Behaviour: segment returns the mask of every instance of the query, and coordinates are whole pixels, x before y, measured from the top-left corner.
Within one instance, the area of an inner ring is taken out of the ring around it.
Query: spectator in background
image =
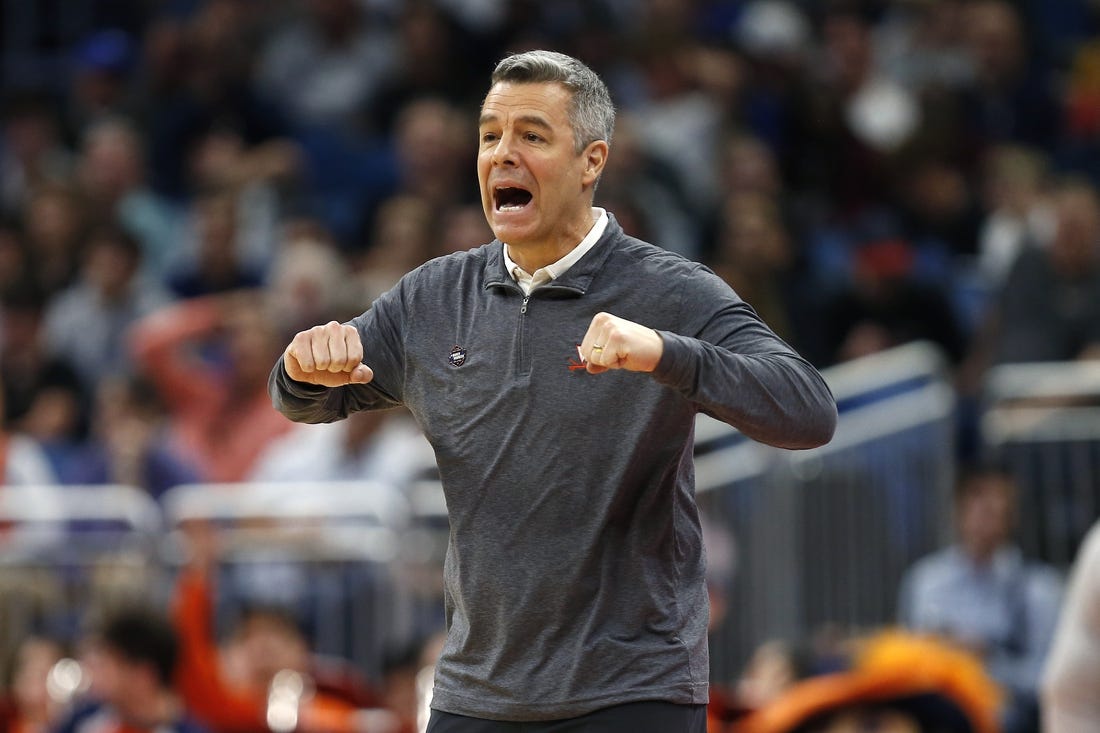
[[[429,259],[434,257],[474,248],[493,240],[493,233],[486,223],[480,204],[460,204],[447,208],[440,217],[440,230],[435,239],[435,245],[429,253]]]
[[[31,192],[23,217],[23,233],[34,263],[35,283],[42,287],[47,297],[67,287],[75,281],[80,259],[80,249],[87,224],[88,212],[76,188],[65,183],[45,185]]]
[[[987,349],[991,363],[1011,363],[1072,360],[1095,354],[1100,350],[1100,198],[1092,185],[1079,181],[1061,184],[1051,195],[1054,223],[1053,237],[1045,247],[1027,247],[1020,253],[992,304],[991,321],[976,348]]]
[[[293,424],[273,409],[266,393],[267,370],[264,365],[280,352],[275,329],[259,292],[246,291],[185,301],[153,313],[134,326],[129,347],[142,375],[153,382],[170,413],[169,427],[175,449],[210,482],[244,481],[256,459],[272,439],[287,432]]]
[[[48,677],[55,664],[65,657],[65,647],[59,640],[45,636],[32,634],[19,641],[9,668],[5,670],[4,691],[0,706],[0,730],[4,733],[50,733],[54,731],[66,700],[59,699],[56,692],[49,689]]]
[[[915,255],[909,242],[897,239],[885,239],[867,242],[855,251],[852,282],[826,299],[821,313],[822,351],[826,363],[836,363],[871,354],[915,340],[928,340],[938,344],[952,361],[962,358],[965,342],[953,306],[941,289],[918,280],[914,273]]]
[[[961,23],[965,33],[965,49],[975,69],[974,83],[964,88],[958,98],[962,137],[973,145],[973,153],[981,155],[989,145],[1012,142],[1048,149],[1056,142],[1061,122],[1060,107],[1052,92],[1052,87],[1045,75],[1049,72],[1042,57],[1031,52],[1017,5],[1005,0],[978,0],[965,5]]]
[[[245,261],[241,251],[240,202],[236,193],[230,190],[216,190],[206,192],[199,196],[192,206],[195,232],[194,256],[177,265],[167,281],[175,296],[182,298],[190,298],[258,287],[263,283],[263,272],[258,265]]]
[[[88,127],[83,136],[75,173],[75,178],[90,210],[90,214],[101,227],[114,222],[140,243],[142,251],[142,265],[149,275],[162,283],[166,276],[174,253],[181,245],[180,232],[185,222],[183,209],[153,191],[146,183],[146,163],[141,139],[136,128],[124,118],[105,118]]]
[[[258,458],[249,478],[254,481],[374,481],[400,492],[406,490],[412,481],[435,472],[435,458],[430,446],[409,416],[402,411],[359,412],[342,421],[319,425],[298,425],[285,435],[272,441]]]
[[[394,152],[397,158],[396,169],[399,173],[395,195],[410,195],[422,199],[437,213],[450,205],[472,202],[471,196],[465,193],[468,173],[473,160],[469,152],[468,141],[477,137],[467,116],[454,105],[439,97],[424,97],[412,101],[402,107],[397,116],[393,140]]]
[[[0,303],[8,297],[37,282],[32,255],[23,236],[18,227],[11,223],[0,221]]]
[[[347,312],[357,307],[352,301],[358,300],[355,288],[348,286],[346,276],[348,263],[339,253],[326,232],[307,222],[299,226],[292,226],[283,238],[269,272],[266,290],[272,317],[282,336],[293,335],[306,324],[330,320],[346,320]]]
[[[122,730],[137,733],[205,733],[206,729],[193,718],[173,687],[175,671],[180,652],[180,643],[168,618],[159,609],[133,607],[110,612],[90,638],[84,657],[84,666],[91,678],[88,698],[76,704],[71,713],[54,728],[55,733],[95,733],[106,730]]]
[[[372,231],[370,247],[358,261],[357,274],[364,292],[362,302],[369,302],[398,282],[402,276],[427,260],[437,233],[435,217],[437,211],[428,200],[412,195],[398,195],[386,200],[377,213]]]
[[[1100,521],[1092,527],[1083,541],[1074,564],[1053,644],[1044,672],[1042,687],[1042,715],[1045,731],[1049,733],[1088,733],[1100,729],[1100,697],[1096,693],[1096,683],[1100,676]]]
[[[688,257],[695,257],[703,251],[701,228],[696,222],[679,181],[677,171],[652,152],[639,136],[638,121],[632,113],[626,112],[617,118],[615,134],[616,154],[610,160],[600,184],[599,198],[611,208],[631,206],[641,217],[640,225],[628,231],[631,235],[661,241],[664,247]]]
[[[147,78],[144,105],[149,157],[149,181],[155,192],[181,204],[196,192],[191,179],[191,157],[198,141],[213,131],[230,131],[242,139],[246,150],[267,141],[284,139],[290,134],[280,97],[265,99],[251,81],[256,49],[264,40],[260,29],[271,17],[270,6],[226,0],[206,0],[196,4],[190,14],[168,12],[148,29],[144,70]],[[288,78],[301,78],[296,70]]]
[[[295,674],[303,685],[315,685],[316,694],[304,695],[301,687],[294,698],[297,730],[306,733],[397,733],[394,716],[383,710],[372,716],[359,713],[376,703],[372,692],[358,679],[344,675],[330,676],[310,650],[309,642],[293,618],[286,613],[268,609],[242,615],[228,637],[219,641],[214,628],[214,576],[220,556],[220,539],[212,526],[195,522],[184,527],[191,559],[177,579],[171,614],[182,643],[176,681],[183,698],[210,728],[219,733],[267,733],[272,722],[273,705],[280,704],[276,692],[277,680]],[[339,677],[342,682],[328,684]]]
[[[418,1],[402,3],[398,11],[396,26],[397,56],[392,62],[392,69],[384,78],[364,111],[370,120],[368,128],[388,137],[396,128],[395,119],[399,111],[414,100],[429,97],[444,99],[453,104],[465,103],[480,92],[473,71],[478,68],[477,59],[482,56],[485,64],[491,63],[491,58],[484,57],[485,49],[475,45],[470,35],[438,3]]]
[[[777,202],[762,194],[743,193],[727,195],[723,205],[717,248],[710,262],[711,268],[723,279],[768,323],[778,335],[796,348],[801,348],[803,341],[796,335],[794,303],[798,288],[793,276],[794,254],[789,235],[783,223]]]
[[[879,632],[856,642],[848,669],[811,678],[793,685],[748,717],[734,724],[733,733],[847,733],[851,731],[875,731],[881,733],[914,733],[918,731],[952,733],[1001,733],[996,719],[999,691],[972,655],[936,640],[897,632]]]
[[[52,353],[47,346],[43,323],[44,295],[31,285],[9,293],[0,306],[0,374],[4,396],[4,423],[11,429],[25,433],[55,453],[51,460],[63,461],[67,451],[86,435],[88,396],[80,377],[68,360]]]
[[[97,384],[90,438],[62,469],[59,479],[67,484],[118,484],[142,488],[156,499],[173,486],[198,482],[201,473],[180,455],[167,433],[167,416],[162,402],[151,384],[144,379],[122,374],[103,376]]]
[[[960,477],[956,503],[957,539],[954,544],[917,562],[905,575],[900,588],[898,609],[901,622],[910,629],[942,635],[978,655],[993,678],[1004,687],[1008,696],[1002,718],[1005,733],[1029,733],[1038,729],[1037,695],[1041,670],[1053,636],[1061,595],[1061,580],[1052,568],[1027,560],[1011,539],[1017,512],[1017,488],[1011,476],[999,470],[984,469]]]
[[[294,3],[299,13],[270,37],[261,52],[254,81],[261,94],[284,105],[290,117],[299,125],[321,127],[345,135],[363,135],[361,112],[391,73],[399,56],[392,32],[378,23],[367,6],[354,0],[298,0]]]
[[[33,92],[11,92],[4,103],[2,114],[2,131],[0,135],[0,215],[11,217],[19,214],[28,201],[30,192],[44,185],[65,180],[71,171],[72,155],[62,142],[58,122],[46,95]]]
[[[1008,145],[993,149],[983,163],[982,193],[987,213],[982,223],[978,239],[978,271],[984,288],[991,292],[1000,289],[1017,258],[1026,248],[1046,245],[1052,237],[1055,224],[1051,205],[1047,196],[1047,160],[1038,150]]]
[[[122,229],[102,226],[91,233],[86,242],[78,281],[54,297],[49,304],[44,317],[44,336],[50,352],[73,366],[82,378],[86,392],[92,394],[101,380],[110,375],[131,373],[132,367],[126,356],[125,338],[131,325],[169,302],[171,297],[157,282],[143,277],[141,269],[142,252],[140,244]]]
[[[136,68],[137,52],[135,40],[126,32],[118,28],[107,28],[94,31],[79,42],[72,55],[72,72],[67,96],[66,123],[70,133],[77,138],[82,137],[88,129],[103,120],[131,112],[134,102],[131,83],[131,72]]]

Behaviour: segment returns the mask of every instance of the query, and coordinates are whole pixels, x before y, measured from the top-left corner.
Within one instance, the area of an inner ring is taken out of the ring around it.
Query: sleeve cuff
[[[662,356],[652,374],[653,378],[662,384],[677,389],[686,394],[693,393],[696,379],[696,360],[694,350],[687,338],[671,332],[657,330],[663,342],[663,349]]]

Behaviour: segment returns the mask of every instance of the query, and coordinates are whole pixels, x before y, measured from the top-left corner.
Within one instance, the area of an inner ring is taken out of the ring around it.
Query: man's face
[[[572,93],[558,83],[532,83],[516,84],[503,82],[492,86],[484,102],[479,127],[478,173],[483,207],[486,218],[496,237],[517,249],[573,246],[579,242],[591,226],[591,190],[606,159],[606,143],[594,142],[578,154],[575,149],[573,131],[567,115]]]

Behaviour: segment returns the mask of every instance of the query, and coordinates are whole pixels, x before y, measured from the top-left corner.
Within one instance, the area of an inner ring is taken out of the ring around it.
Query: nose
[[[513,136],[509,133],[503,133],[497,142],[493,150],[492,163],[494,166],[503,165],[516,165],[514,150],[514,146],[512,144]]]

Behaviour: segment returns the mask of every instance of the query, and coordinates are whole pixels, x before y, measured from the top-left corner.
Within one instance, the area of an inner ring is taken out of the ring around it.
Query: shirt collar
[[[597,219],[586,235],[577,246],[557,261],[546,266],[528,275],[510,258],[508,243],[503,243],[502,249],[506,271],[514,280],[522,285],[527,281],[532,288],[550,280],[556,279],[562,275],[596,245],[606,230],[609,219],[607,211],[599,207],[593,207],[593,212],[597,213]]]

